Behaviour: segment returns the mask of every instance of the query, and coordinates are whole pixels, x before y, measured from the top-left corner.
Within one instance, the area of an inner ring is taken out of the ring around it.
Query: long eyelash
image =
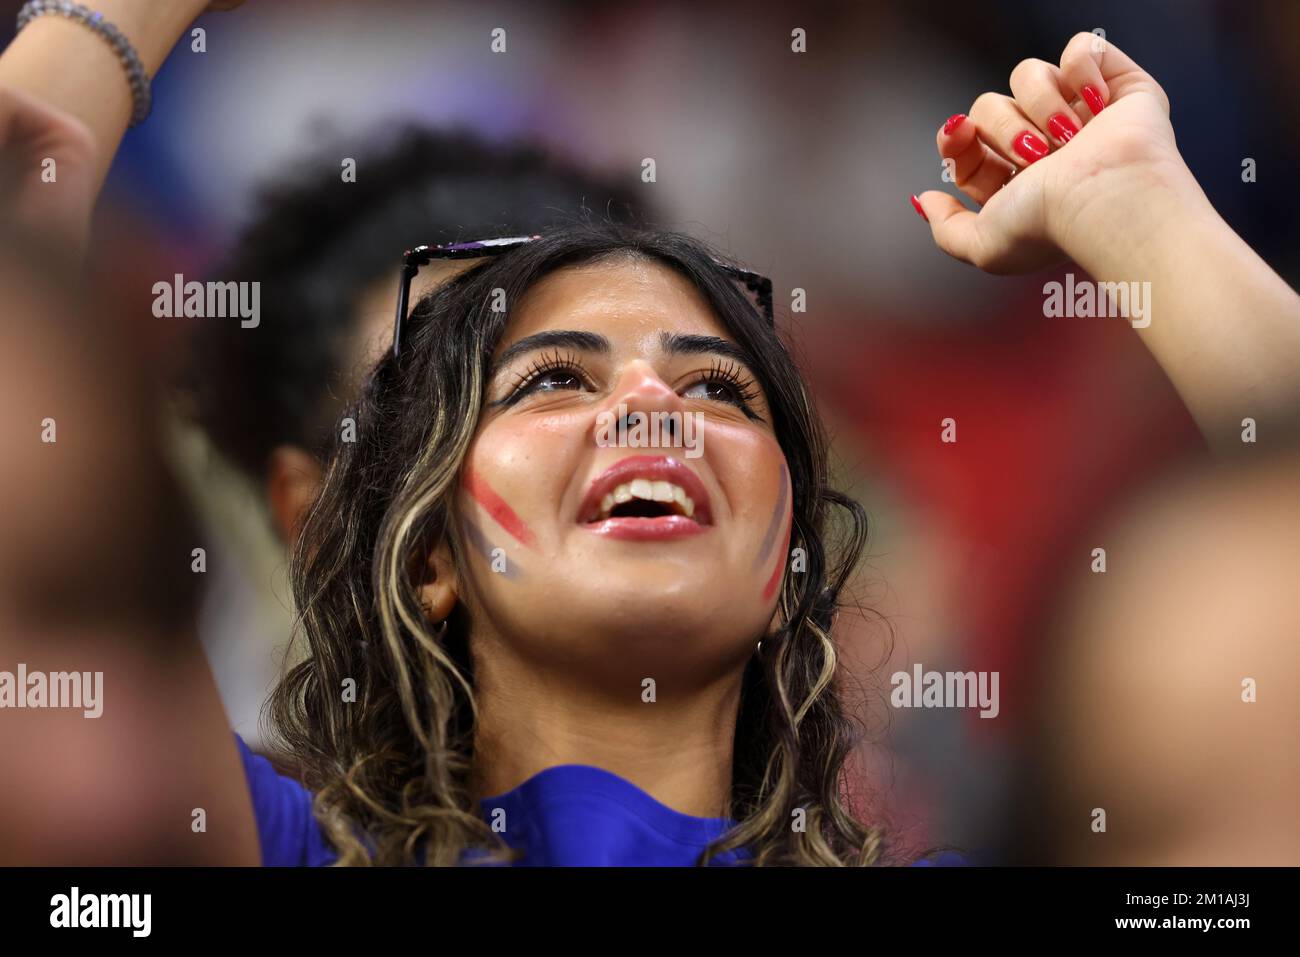
[[[514,382],[508,394],[496,404],[508,406],[522,399],[527,393],[531,384],[544,374],[556,371],[569,371],[586,384],[592,380],[575,352],[561,353],[557,351],[550,353],[543,353],[533,360],[524,371],[515,375]]]
[[[759,397],[759,392],[753,379],[743,373],[740,366],[731,360],[724,361],[715,358],[706,377],[706,381],[719,382],[730,385],[735,391],[742,407],[749,413],[749,404]]]
[[[543,353],[531,361],[527,369],[514,375],[514,382],[506,396],[492,404],[502,406],[510,406],[521,400],[528,392],[531,385],[543,375],[557,371],[571,372],[584,383],[590,383],[592,378],[576,353],[562,353],[558,351]],[[723,360],[715,358],[701,380],[712,383],[722,383],[732,387],[740,408],[750,417],[759,418],[749,406],[760,394],[755,381],[743,372],[741,366],[731,360]]]

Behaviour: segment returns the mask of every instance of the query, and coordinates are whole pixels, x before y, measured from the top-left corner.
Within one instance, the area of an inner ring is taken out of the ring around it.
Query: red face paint
[[[775,567],[763,590],[763,601],[769,601],[775,595],[776,591],[782,580],[789,549],[789,544],[792,532],[793,518],[792,515],[784,537],[784,544]]]
[[[514,511],[482,478],[472,471],[465,471],[462,482],[463,486],[469,493],[488,513],[499,526],[523,545],[530,546],[535,544],[533,533],[523,521]]]

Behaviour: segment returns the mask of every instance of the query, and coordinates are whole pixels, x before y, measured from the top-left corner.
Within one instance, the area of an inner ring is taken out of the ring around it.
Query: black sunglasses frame
[[[393,358],[399,357],[404,327],[407,321],[411,285],[420,268],[435,260],[457,260],[492,257],[540,239],[540,234],[439,245],[421,245],[406,251],[403,256],[397,301],[393,340]],[[761,310],[769,325],[775,327],[772,281],[764,275],[715,259],[715,264],[729,277],[745,286],[755,297]]]

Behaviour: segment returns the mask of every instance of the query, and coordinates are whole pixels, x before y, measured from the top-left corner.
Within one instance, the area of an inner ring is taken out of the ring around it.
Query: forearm
[[[0,84],[33,94],[45,102],[78,118],[89,128],[97,145],[93,189],[97,195],[128,125],[133,105],[125,71],[107,42],[86,27],[56,14],[38,17],[22,30],[0,57]],[[115,24],[133,44],[150,78],[155,75],[175,43],[207,5],[207,0],[81,0],[85,6],[103,13],[105,19]]]
[[[1196,185],[1151,183],[1129,203],[1114,203],[1108,217],[1089,230],[1102,240],[1085,243],[1071,254],[1099,282],[1150,282],[1149,325],[1136,330],[1171,380],[1213,449],[1224,452],[1241,449],[1242,419],[1251,418],[1262,424],[1273,412],[1300,405],[1300,297],[1220,217]]]

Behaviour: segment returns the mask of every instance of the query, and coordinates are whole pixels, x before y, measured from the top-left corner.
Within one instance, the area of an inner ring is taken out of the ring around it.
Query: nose
[[[661,444],[671,444],[675,440],[684,407],[681,397],[661,378],[649,362],[638,358],[624,368],[605,406],[597,417],[596,435],[608,437],[610,424],[618,429],[617,435],[627,435],[628,429],[638,426],[649,429],[651,435],[660,435]],[[660,425],[661,429],[651,429],[652,423]]]

